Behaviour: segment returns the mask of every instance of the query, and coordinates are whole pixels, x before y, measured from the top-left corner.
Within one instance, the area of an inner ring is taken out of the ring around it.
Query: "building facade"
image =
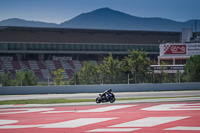
[[[143,50],[148,53],[148,58],[151,60],[157,61],[157,57],[159,56],[159,45],[162,43],[169,43],[180,42],[181,38],[181,32],[171,32],[149,31],[140,31],[118,30],[106,30],[84,29],[74,29],[52,28],[44,28],[22,27],[16,27],[4,26],[0,28],[0,73],[4,73],[9,72],[14,76],[17,70],[24,70],[28,69],[33,71],[38,78],[39,81],[48,77],[52,78],[51,71],[62,67],[65,71],[65,75],[66,79],[70,79],[76,71],[82,67],[82,61],[89,61],[93,62],[97,65],[102,59],[102,57],[106,56],[110,53],[112,53],[114,58],[121,59],[129,53],[128,50],[136,49]]]

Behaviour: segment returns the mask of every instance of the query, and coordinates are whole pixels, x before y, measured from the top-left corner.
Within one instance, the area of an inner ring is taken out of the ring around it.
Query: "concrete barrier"
[[[100,93],[104,91],[109,88],[110,88],[114,91],[112,92],[129,92],[148,91],[167,91],[186,90],[200,90],[200,82],[196,82],[198,83],[172,83],[152,84],[122,84],[102,85],[77,85],[57,86],[28,86],[4,87],[0,87],[0,95],[7,95],[26,94],[47,94],[66,93]]]

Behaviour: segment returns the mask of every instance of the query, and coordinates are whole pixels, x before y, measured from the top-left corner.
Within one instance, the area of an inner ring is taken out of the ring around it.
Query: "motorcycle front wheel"
[[[96,98],[96,103],[100,103],[101,102],[101,98],[99,97]]]
[[[115,101],[115,97],[110,97],[110,101],[109,99],[110,103],[116,102]]]

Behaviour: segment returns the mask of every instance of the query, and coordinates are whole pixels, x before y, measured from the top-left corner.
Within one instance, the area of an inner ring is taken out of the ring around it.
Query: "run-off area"
[[[24,132],[35,133],[35,132],[39,133],[48,132],[48,133],[63,132],[61,133],[68,132],[72,133],[79,132],[119,132],[134,132],[143,133],[147,132],[151,133],[160,132],[165,132],[169,133],[178,132],[184,133],[191,132],[200,132],[200,102],[172,102],[170,103],[147,103],[129,104],[117,105],[111,104],[107,105],[73,106],[40,108],[14,108],[0,109],[0,132],[7,133],[13,132],[18,133]]]

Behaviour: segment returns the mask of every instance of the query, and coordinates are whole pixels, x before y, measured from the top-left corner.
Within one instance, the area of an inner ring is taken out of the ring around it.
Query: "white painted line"
[[[138,105],[112,105],[114,106],[109,106],[98,108],[86,110],[81,110],[76,112],[101,112],[110,111],[114,110],[119,109],[130,107],[136,106]]]
[[[160,104],[162,105],[158,105],[145,108],[144,108],[140,110],[155,111],[171,111],[186,110],[200,110],[200,105],[198,104]]]
[[[150,127],[155,126],[166,123],[175,121],[183,119],[188,118],[188,116],[183,116],[185,117],[149,117],[141,119],[128,122],[124,123],[111,126],[109,127]]]
[[[108,106],[104,107],[91,109],[85,110],[79,110],[65,111],[53,111],[41,112],[44,113],[60,113],[75,112],[82,112],[80,113],[85,112],[103,112],[110,111],[114,110],[119,109],[130,107],[136,106],[138,105],[111,105],[113,106]]]
[[[0,120],[0,125],[10,124],[17,123],[19,121],[17,120]]]
[[[38,127],[42,125],[6,125],[4,126],[0,126],[0,129],[11,129],[24,128],[29,128]]]
[[[77,119],[63,122],[56,123],[43,125],[43,126],[39,128],[74,128],[87,125],[101,122],[110,120],[115,119],[117,118],[79,118],[81,119]]]
[[[23,113],[38,112],[45,111],[54,110],[54,108],[24,108],[20,109],[2,109],[0,110],[0,114],[12,114]],[[8,111],[10,112],[5,112]]]
[[[63,122],[48,124],[44,124],[32,125],[10,125],[0,126],[0,129],[13,129],[17,128],[15,129],[22,128],[31,128],[35,127],[42,128],[74,128],[87,125],[97,123],[106,121],[114,119],[117,119],[115,118],[79,118],[81,119],[77,119]],[[3,124],[11,124],[11,123],[12,122],[17,122],[13,120],[12,121],[9,121],[5,122],[7,121],[3,121],[2,120],[2,124],[5,123]],[[7,123],[9,122],[10,122],[10,123]]]
[[[44,114],[49,113],[64,113],[73,112],[77,112],[75,110],[73,111],[53,111],[41,112],[42,113],[46,113]]]
[[[187,130],[200,131],[200,127],[192,127],[180,126],[176,126],[178,127],[174,127],[165,129],[163,130]]]
[[[128,132],[138,130],[142,128],[103,128],[101,129],[97,129],[86,131],[87,132]]]

